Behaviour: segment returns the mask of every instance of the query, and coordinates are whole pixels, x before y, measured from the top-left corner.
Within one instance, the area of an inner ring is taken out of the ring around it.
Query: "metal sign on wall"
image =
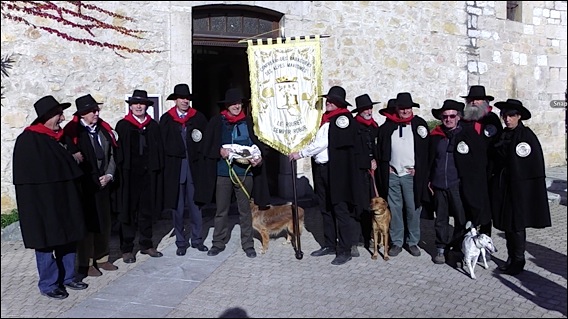
[[[285,155],[300,149],[309,143],[317,131],[321,120],[322,110],[320,97],[322,88],[321,51],[319,36],[309,37],[282,38],[258,40],[248,40],[248,55],[251,89],[251,100],[252,116],[254,120],[254,131],[260,140]]]

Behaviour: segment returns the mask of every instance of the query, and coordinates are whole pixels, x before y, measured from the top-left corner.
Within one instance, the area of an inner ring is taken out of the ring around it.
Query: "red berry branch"
[[[87,45],[111,49],[121,56],[117,51],[125,51],[131,53],[159,53],[163,50],[149,50],[132,48],[122,45],[99,41],[92,39],[96,37],[93,31],[98,29],[103,30],[112,30],[123,35],[139,39],[144,39],[139,35],[148,31],[130,29],[120,26],[116,26],[105,22],[88,14],[94,11],[101,13],[106,16],[129,21],[134,22],[134,18],[118,14],[101,8],[95,5],[90,4],[86,4],[81,1],[66,1],[62,2],[71,6],[61,6],[51,1],[1,1],[1,11],[2,17],[19,23],[23,23],[34,28],[53,34],[68,41],[81,43]],[[92,38],[84,38],[75,36],[68,33],[49,26],[35,24],[30,22],[29,17],[40,17],[50,21],[53,21],[60,25],[66,26],[86,32]]]

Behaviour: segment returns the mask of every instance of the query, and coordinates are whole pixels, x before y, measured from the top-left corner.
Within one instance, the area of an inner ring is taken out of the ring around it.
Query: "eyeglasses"
[[[457,114],[452,114],[450,115],[442,115],[443,120],[444,119],[448,119],[447,118],[453,119],[457,117]]]

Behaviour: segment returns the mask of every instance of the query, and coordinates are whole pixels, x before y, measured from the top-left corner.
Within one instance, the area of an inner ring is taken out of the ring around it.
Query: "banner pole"
[[[301,260],[303,257],[303,253],[301,249],[300,233],[300,229],[298,213],[297,207],[297,200],[296,177],[296,163],[298,163],[294,160],[290,161],[292,170],[292,175],[293,197],[292,212],[294,233],[293,244],[295,251],[295,255],[298,260]]]

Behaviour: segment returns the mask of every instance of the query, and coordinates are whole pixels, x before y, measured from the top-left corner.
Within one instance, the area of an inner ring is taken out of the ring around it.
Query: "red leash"
[[[369,169],[369,173],[371,177],[375,193],[376,196],[374,197],[379,197],[379,195],[376,184],[374,175],[374,171],[373,169]]]

